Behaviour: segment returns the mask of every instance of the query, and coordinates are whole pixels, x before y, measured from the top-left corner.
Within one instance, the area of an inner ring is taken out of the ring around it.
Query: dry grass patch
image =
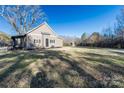
[[[1,52],[0,57],[0,87],[124,87],[124,57],[123,59],[124,53],[114,52],[109,49],[103,49],[83,48],[64,47],[62,48],[47,49],[45,50],[39,51],[35,50],[27,51],[15,51]]]

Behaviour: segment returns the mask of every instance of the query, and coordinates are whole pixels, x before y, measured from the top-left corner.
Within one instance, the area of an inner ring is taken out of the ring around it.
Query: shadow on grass
[[[100,81],[94,78],[91,74],[87,73],[84,69],[79,66],[81,64],[78,64],[78,62],[71,58],[70,59],[70,55],[65,53],[63,53],[59,51],[48,51],[43,53],[45,53],[44,57],[45,55],[45,58],[53,59],[53,58],[61,60],[61,62],[64,62],[68,64],[69,66],[70,64],[70,69],[66,70],[67,72],[61,72],[59,73],[61,77],[61,78],[65,84],[66,86],[71,87],[102,87],[103,86]],[[67,73],[69,70],[73,70],[77,72],[82,79],[83,80],[84,79],[85,80],[85,84],[84,85],[86,86],[79,86],[73,85],[68,82],[70,81],[65,78],[67,74],[69,75],[69,73]],[[47,64],[52,68],[50,69],[55,69],[55,66],[54,66],[50,64],[51,65]],[[36,83],[35,81],[34,83]],[[42,87],[41,85],[40,87]],[[45,80],[44,81],[45,83]]]
[[[29,65],[31,63],[27,63],[23,64],[22,63],[24,59],[25,54],[24,56],[24,54],[20,54],[19,56],[18,54],[18,58],[17,56],[16,62],[15,62],[8,68],[0,74],[0,82],[2,82],[5,78],[6,80],[6,76],[7,77],[12,74],[12,73],[18,69],[22,69]]]
[[[122,61],[124,61],[124,57],[122,56],[115,56],[109,55],[105,55],[94,53],[85,53],[75,52],[84,56],[89,56],[91,58],[95,57],[108,58],[114,59]],[[116,52],[111,52],[114,53]],[[119,53],[119,55],[120,55],[120,54]]]
[[[119,55],[124,55],[124,50],[120,51],[122,50],[116,50],[114,51],[110,51],[111,53],[115,53]]]
[[[124,74],[123,69],[113,68],[115,67],[111,68],[113,67],[107,67],[103,65],[99,65],[95,68],[102,73],[103,77],[102,80],[103,78],[104,83],[107,83],[105,84],[107,88],[108,87],[115,88],[124,87],[124,81],[122,77],[116,76],[115,72],[116,73],[118,73],[124,77],[124,76],[123,72]],[[120,84],[120,85],[119,86],[119,84]]]
[[[91,75],[84,70],[84,69],[79,66],[78,62],[76,62],[76,61],[71,59],[71,61],[69,57],[65,58],[63,57],[58,58],[62,61],[63,61],[69,64],[71,66],[70,70],[71,69],[77,72],[78,72],[79,76],[83,79],[84,79],[86,84],[84,84],[85,86],[83,87],[103,87],[101,86],[99,81],[96,80],[98,79],[96,79]],[[65,72],[61,74],[62,77],[64,82],[68,85],[70,86],[68,87],[76,87],[76,85],[73,85],[69,84],[69,82],[65,77],[67,73]],[[92,83],[94,82],[98,82],[96,84]],[[79,86],[82,87],[84,86]],[[67,84],[67,82],[68,82],[68,83]]]
[[[99,65],[95,66],[95,69],[101,73],[103,77],[102,80],[103,78],[104,84],[106,81],[105,87],[121,87],[117,85],[112,85],[113,82],[120,82],[124,87],[124,82],[122,78],[123,77],[124,77],[124,65],[120,65],[120,64],[116,62],[115,64],[113,61],[114,59],[119,60],[120,60],[120,58],[120,57],[116,56],[112,56],[108,55],[109,56],[105,55],[102,55],[94,53],[85,53],[84,55],[86,56],[82,57],[89,62],[97,62],[98,64]],[[119,77],[115,76],[118,75],[122,76],[122,77],[117,76]],[[123,60],[123,59],[122,57],[121,60]],[[117,58],[115,57],[119,57]]]
[[[6,82],[6,78],[12,75],[12,72],[13,74],[16,70],[20,69],[22,71],[21,74],[22,74],[25,68],[26,67],[33,62],[36,62],[34,61],[36,60],[31,58],[30,54],[23,52],[13,52],[9,54],[6,55],[8,56],[2,55],[4,56],[0,56],[2,60],[3,59],[8,58],[12,57],[10,58],[15,57],[17,58],[12,61],[14,62],[7,61],[5,62],[1,62],[0,64],[6,66],[7,64],[8,62],[8,64],[10,63],[13,65],[11,65],[6,69],[0,73],[0,83],[4,81],[5,80]],[[27,59],[32,59],[30,62],[23,62]]]
[[[50,61],[55,59],[59,59],[60,61],[65,63],[69,65],[69,68],[64,71],[58,72],[61,70],[56,70],[59,74],[63,82],[66,86],[61,86],[64,87],[111,87],[108,85],[106,85],[102,82],[104,81],[97,80],[94,76],[87,72],[85,68],[81,67],[79,62],[78,62],[73,58],[69,57],[72,56],[68,53],[65,53],[60,51],[48,50],[44,50],[46,51],[41,51],[37,52],[33,51],[21,52],[13,54],[7,54],[7,56],[1,56],[1,58],[12,57],[18,56],[17,57],[16,62],[8,68],[3,72],[0,75],[0,83],[15,71],[18,69],[22,69],[24,68],[33,62],[36,62],[37,59],[49,59]],[[36,75],[32,77],[32,74],[30,78],[31,78],[30,86],[29,87],[33,88],[33,87],[37,88],[48,87],[56,87],[57,82],[55,81],[57,80],[50,80],[47,76],[48,73],[47,73],[42,70],[41,71],[41,72],[36,73]],[[117,65],[108,60],[104,59],[97,59],[91,55],[98,56],[94,54],[86,54],[89,55],[89,58],[82,57],[85,59],[89,61],[93,61],[102,62],[102,63],[110,65],[111,68],[107,68],[101,67],[100,69],[100,66],[98,67],[95,68],[102,73],[106,73],[110,71],[115,72],[120,74],[124,74],[124,68]],[[80,80],[84,80],[84,84],[80,86],[71,84],[71,83],[66,77],[67,75],[71,75],[69,76],[73,75],[69,72],[71,70],[76,71],[80,78],[82,79]],[[56,66],[52,64],[48,61],[44,61],[48,63],[46,64],[52,69],[50,70],[56,69]],[[24,63],[27,59],[31,60],[30,62]],[[59,68],[61,69],[61,66],[59,65],[60,66]],[[107,71],[104,70],[106,69]],[[101,56],[100,54],[99,56]],[[20,76],[19,74],[18,76]]]
[[[34,78],[33,76],[30,84],[31,89],[32,88],[53,88],[56,83],[54,80],[52,80],[48,79],[48,78],[45,72],[43,71],[39,72],[38,72]]]
[[[85,59],[89,61],[89,62],[93,62],[94,61],[99,63],[100,64],[104,64],[109,65],[108,70],[109,68],[108,72],[111,72],[109,71],[116,73],[121,74],[119,75],[124,75],[124,67],[119,65],[118,64],[113,62],[112,59],[116,59],[116,57],[111,57],[107,56],[109,57],[103,55],[92,53],[86,53],[83,55],[88,55],[88,57],[82,57]],[[102,69],[100,70],[99,68],[99,70],[103,72],[105,69],[100,68]],[[107,73],[107,72],[106,71],[106,73]]]

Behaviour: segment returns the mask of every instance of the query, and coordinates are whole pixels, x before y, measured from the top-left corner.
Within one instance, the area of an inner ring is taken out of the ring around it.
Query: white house
[[[13,46],[16,48],[17,47],[25,48],[28,49],[41,48],[45,48],[58,47],[62,47],[63,45],[63,39],[56,34],[49,25],[45,22],[43,23],[37,27],[29,31],[24,35],[18,36],[12,36],[12,38],[14,42]]]

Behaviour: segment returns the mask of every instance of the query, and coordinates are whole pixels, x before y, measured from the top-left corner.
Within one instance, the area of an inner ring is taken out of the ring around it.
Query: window
[[[38,40],[34,39],[34,43],[38,43]]]
[[[50,43],[55,43],[55,40],[50,40]]]
[[[34,38],[34,44],[36,42]]]
[[[39,40],[39,43],[41,43],[41,40]]]

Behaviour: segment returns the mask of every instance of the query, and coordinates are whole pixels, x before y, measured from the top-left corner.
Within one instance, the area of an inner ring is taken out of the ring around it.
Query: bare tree
[[[103,36],[107,39],[113,39],[114,32],[111,27],[106,27],[108,28],[104,28],[102,32],[103,32]]]
[[[38,23],[40,23],[44,21],[46,17],[45,18],[45,14],[42,9],[41,6],[24,6],[18,5],[16,6],[0,6],[0,16],[4,18],[13,28],[18,34],[24,34],[28,31],[34,27],[38,25]]]
[[[115,32],[117,36],[122,38],[123,40],[124,38],[124,9],[121,9],[121,14],[117,16],[116,21],[117,19],[117,22],[115,26]]]

